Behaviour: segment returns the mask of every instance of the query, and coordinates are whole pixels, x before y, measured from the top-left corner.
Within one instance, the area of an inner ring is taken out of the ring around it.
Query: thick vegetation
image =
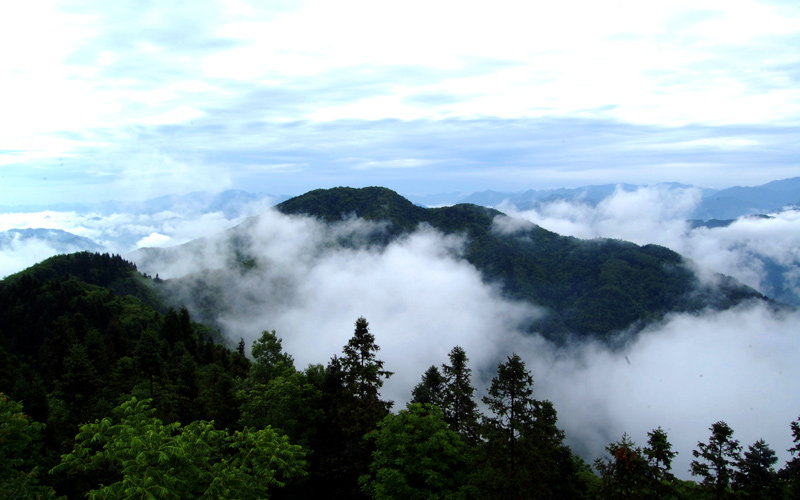
[[[795,498],[800,488],[800,456],[776,472],[774,452],[761,440],[743,453],[725,422],[714,423],[709,443],[698,443],[692,470],[702,482],[677,481],[670,471],[674,452],[663,429],[654,430],[644,450],[626,437],[608,447],[610,458],[595,461],[596,473],[567,447],[553,403],[535,398],[534,378],[515,353],[500,363],[482,401],[488,413],[482,414],[477,404],[467,353],[456,345],[445,360],[425,371],[406,408],[397,409],[380,395],[383,382],[394,374],[379,357],[380,347],[365,318],[357,318],[352,338],[326,363],[298,369],[275,331],[264,331],[248,350],[243,340],[233,350],[214,341],[208,329],[192,321],[186,309],[154,309],[132,294],[120,295],[111,288],[128,281],[128,289],[147,298],[153,282],[117,256],[82,254],[53,258],[0,284],[0,498],[228,498],[404,498],[478,499],[535,498],[704,498],[708,497]],[[800,420],[791,424],[795,439],[794,454],[800,449]]]

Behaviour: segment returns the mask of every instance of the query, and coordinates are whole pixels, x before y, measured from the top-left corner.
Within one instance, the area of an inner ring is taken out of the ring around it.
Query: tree
[[[445,382],[445,386],[442,398],[442,408],[446,421],[452,429],[461,434],[471,445],[478,442],[478,414],[477,405],[473,398],[475,389],[471,384],[471,370],[466,366],[469,360],[463,348],[456,346],[449,352],[450,365],[442,365],[442,370]]]
[[[381,400],[379,391],[383,384],[394,373],[383,369],[384,361],[376,359],[376,353],[381,349],[375,342],[375,337],[369,331],[368,321],[363,317],[359,317],[356,322],[354,334],[343,348],[343,355],[341,362],[345,392],[352,397],[351,414],[351,421],[355,426],[356,436],[360,437],[374,428],[375,424],[384,417],[394,403]]]
[[[781,497],[781,493],[776,472],[774,466],[778,459],[776,454],[762,438],[748,447],[738,465],[738,470],[734,473],[733,488],[748,498],[771,499],[777,499]]]
[[[44,428],[43,424],[33,421],[24,413],[22,404],[10,399],[0,392],[0,500],[9,500],[21,498],[56,498],[55,493],[51,488],[38,485],[38,467],[29,463],[31,444],[38,435]]]
[[[255,382],[265,384],[273,378],[282,375],[290,374],[295,372],[293,357],[286,352],[282,351],[282,340],[277,335],[275,330],[270,331],[263,331],[261,336],[258,340],[254,341],[251,353],[256,363],[251,368],[250,379]]]
[[[484,433],[490,440],[498,439],[507,447],[510,470],[512,478],[516,475],[516,444],[523,429],[532,425],[535,403],[532,397],[533,391],[533,379],[520,357],[514,353],[506,362],[499,365],[497,375],[492,379],[488,394],[482,400],[495,416],[484,416]]]
[[[411,403],[396,415],[389,414],[378,425],[377,429],[368,434],[367,438],[376,443],[369,474],[361,478],[362,489],[376,500],[455,499],[466,498],[470,456],[467,445],[459,434],[449,428],[440,408],[429,404]]]
[[[149,401],[132,398],[115,409],[115,415],[81,426],[71,453],[65,455],[53,471],[88,475],[96,480],[95,487],[86,493],[89,499],[158,498],[183,499],[220,499],[224,498],[253,499],[267,498],[270,488],[284,486],[287,480],[305,475],[304,451],[270,428],[254,431],[247,428],[230,434],[226,431],[216,430],[212,422],[196,421],[183,428],[180,423],[165,424],[154,416]],[[112,480],[107,483],[98,481],[97,472],[113,471]]]
[[[798,419],[790,423],[794,446],[786,450],[791,453],[792,457],[779,472],[779,476],[786,485],[787,489],[788,498],[800,498],[800,416]]]
[[[343,348],[342,358],[334,357],[328,365],[323,396],[326,410],[325,435],[319,455],[322,476],[326,489],[327,498],[356,498],[364,496],[358,484],[358,478],[367,472],[374,444],[363,440],[364,435],[375,429],[376,425],[389,413],[392,402],[380,400],[380,390],[384,382],[393,373],[384,369],[384,362],[376,358],[376,353],[380,350],[365,318],[361,317],[356,321],[354,334]]]
[[[648,433],[648,446],[642,450],[647,459],[649,467],[649,472],[654,482],[653,487],[658,498],[662,498],[671,494],[674,490],[673,483],[675,479],[671,471],[671,467],[672,461],[677,454],[677,452],[672,451],[672,446],[668,439],[667,433],[660,426],[658,428]]]
[[[701,459],[693,460],[690,465],[690,474],[702,477],[702,483],[714,492],[715,498],[720,499],[726,495],[735,469],[740,462],[741,444],[732,437],[734,432],[723,420],[715,423],[709,428],[712,432],[708,443],[698,442],[697,449],[692,452],[694,457]]]
[[[433,365],[423,374],[421,382],[415,386],[412,392],[412,397],[411,402],[415,403],[432,404],[437,406],[441,406],[445,389],[444,378],[437,367]]]
[[[598,458],[595,462],[595,468],[599,471],[602,480],[601,493],[602,498],[613,499],[646,499],[653,498],[653,492],[650,488],[651,483],[649,475],[650,469],[644,453],[635,444],[625,432],[620,441],[609,444],[606,448],[607,452],[611,455],[611,459],[603,460]]]

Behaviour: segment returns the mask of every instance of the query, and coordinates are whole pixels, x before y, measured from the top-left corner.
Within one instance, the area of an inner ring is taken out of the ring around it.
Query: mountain
[[[471,204],[462,204],[438,208],[422,208],[387,188],[372,187],[363,189],[339,188],[312,191],[279,204],[276,209],[285,214],[315,217],[332,228],[357,218],[376,223],[367,235],[336,240],[343,247],[371,247],[379,249],[425,225],[447,235],[463,236],[466,240],[462,257],[480,271],[485,281],[499,285],[508,298],[525,301],[547,309],[546,317],[528,326],[531,331],[538,331],[555,340],[564,340],[569,334],[612,341],[617,333],[631,328],[635,330],[671,312],[729,308],[745,300],[767,300],[764,296],[730,278],[720,276],[715,284],[700,282],[680,255],[666,248],[654,245],[639,246],[628,242],[607,239],[585,240],[562,236],[523,220],[513,219],[494,209]],[[227,297],[224,291],[234,289],[234,284],[225,280],[241,279],[211,270],[183,279],[167,280],[163,288],[172,299],[182,301],[203,322],[212,323],[222,313],[229,314],[247,301]],[[247,250],[254,247],[253,231],[259,219],[255,218],[227,231],[221,245],[229,247],[237,262],[227,264],[239,268],[242,273],[258,273],[258,258]],[[185,246],[187,253],[203,254],[206,243],[193,242]],[[162,258],[179,254],[170,249],[155,249],[144,253]]]
[[[693,215],[694,219],[734,219],[741,216],[777,211],[787,206],[800,205],[800,177],[773,181],[760,186],[750,187],[735,186],[704,195],[703,199]]]
[[[43,205],[11,206],[0,206],[0,213],[11,213],[18,212],[23,213],[44,211],[48,210],[62,212],[75,212],[80,214],[97,213],[105,215],[118,213],[153,214],[164,212],[175,212],[187,217],[222,211],[228,219],[250,214],[245,213],[247,207],[256,203],[270,205],[288,199],[286,195],[276,196],[259,193],[252,193],[241,190],[227,190],[217,193],[211,193],[202,191],[179,195],[167,195],[139,202],[127,202],[107,201],[96,203],[78,203]]]
[[[0,232],[0,250],[12,248],[15,244],[21,244],[42,243],[58,252],[67,253],[84,250],[91,251],[101,251],[102,247],[91,240],[59,229],[29,228],[24,229],[13,229]]]
[[[701,201],[689,218],[696,220],[725,219],[735,219],[742,216],[778,211],[788,206],[800,205],[800,177],[777,180],[760,186],[748,187],[739,186],[722,189],[697,188],[693,186],[677,183],[662,183],[652,186],[664,189],[701,189]],[[536,209],[543,204],[561,201],[586,204],[596,206],[619,190],[626,192],[632,192],[644,186],[628,184],[608,184],[566,188],[509,192],[488,191],[478,192],[459,198],[457,202],[496,207],[504,203],[510,204],[518,210]]]

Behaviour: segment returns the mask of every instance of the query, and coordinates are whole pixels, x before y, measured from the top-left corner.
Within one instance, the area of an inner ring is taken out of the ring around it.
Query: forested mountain
[[[639,246],[628,242],[607,239],[585,240],[562,236],[525,221],[510,219],[497,210],[469,204],[427,209],[417,206],[390,190],[376,187],[363,189],[341,188],[313,191],[277,205],[282,213],[310,215],[332,224],[351,217],[387,223],[370,238],[369,244],[383,244],[426,224],[444,233],[463,236],[467,239],[463,257],[483,273],[485,280],[501,284],[508,297],[547,307],[548,313],[544,320],[529,326],[555,340],[568,333],[608,339],[613,333],[657,319],[670,312],[699,310],[704,308],[725,309],[749,299],[766,300],[760,293],[723,276],[713,285],[700,282],[678,253],[656,245]],[[237,237],[247,239],[247,231],[233,229]]]
[[[55,257],[0,282],[0,498],[164,498],[187,499],[327,498],[578,499],[727,497],[734,493],[757,498],[794,498],[800,484],[800,456],[775,472],[776,455],[762,439],[743,452],[727,423],[715,422],[709,443],[699,443],[691,468],[704,484],[677,480],[670,470],[675,451],[661,427],[651,432],[646,446],[639,447],[626,435],[606,448],[610,456],[595,460],[598,477],[566,444],[554,403],[536,397],[533,376],[517,353],[505,357],[485,390],[475,391],[467,352],[459,346],[422,374],[406,408],[397,408],[380,394],[384,381],[404,367],[388,366],[378,357],[380,340],[363,317],[357,319],[352,338],[327,362],[298,370],[275,331],[264,331],[248,350],[243,340],[234,351],[213,341],[213,330],[192,321],[187,308],[171,309],[159,299],[168,283],[139,273],[137,267],[115,255],[83,253]],[[463,217],[474,222],[476,235],[481,233],[482,213],[467,205]],[[393,212],[391,192],[375,191],[384,202],[376,214]],[[800,451],[800,420],[791,423],[795,452]],[[477,403],[476,392],[483,394],[483,413]],[[717,449],[724,453],[724,463],[717,461]]]

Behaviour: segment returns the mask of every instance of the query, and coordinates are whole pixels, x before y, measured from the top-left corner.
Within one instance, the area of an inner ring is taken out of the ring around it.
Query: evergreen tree
[[[794,446],[786,450],[791,453],[792,457],[779,472],[779,476],[784,484],[786,485],[788,497],[794,499],[800,498],[800,416],[798,419],[790,423]]]
[[[484,416],[484,434],[490,440],[499,440],[507,448],[510,471],[512,479],[516,476],[516,444],[523,429],[532,426],[535,403],[532,397],[533,391],[533,379],[531,373],[525,369],[524,363],[516,353],[507,358],[507,362],[499,365],[497,376],[493,378],[487,396],[481,399],[494,416]]]
[[[654,483],[653,488],[658,499],[670,496],[674,491],[674,482],[675,478],[671,471],[672,461],[677,454],[677,452],[672,451],[672,446],[668,439],[667,433],[660,426],[658,428],[648,433],[648,446],[642,450],[647,459],[651,477]]]
[[[469,443],[474,444],[478,442],[478,414],[477,405],[473,398],[475,389],[471,384],[471,369],[466,366],[469,360],[463,348],[456,346],[449,353],[450,365],[442,365],[442,372],[445,381],[445,385],[441,403],[446,421],[451,428],[463,436]]]
[[[693,475],[702,477],[702,483],[712,491],[717,500],[724,498],[727,494],[734,471],[740,461],[741,445],[732,437],[734,432],[723,420],[715,423],[709,428],[712,432],[708,443],[698,442],[697,449],[692,452],[693,456],[701,460],[693,460],[690,465],[690,471]]]
[[[287,375],[295,372],[293,356],[282,350],[282,339],[278,337],[275,330],[271,331],[263,331],[261,337],[254,342],[251,352],[255,362],[250,371],[250,380],[254,383],[266,384],[273,378],[283,375]]]
[[[379,391],[384,381],[393,374],[384,369],[384,362],[376,358],[376,353],[380,350],[365,318],[361,317],[356,321],[354,334],[343,348],[343,357],[331,359],[328,375],[330,386],[325,396],[328,404],[335,405],[338,414],[334,417],[338,428],[332,433],[332,438],[341,437],[344,442],[338,443],[332,440],[327,441],[324,460],[325,476],[336,481],[327,485],[329,498],[358,498],[364,496],[358,485],[358,478],[367,472],[374,444],[363,440],[363,436],[374,429],[389,412],[392,402],[381,400]]]
[[[414,387],[412,394],[411,403],[432,404],[441,407],[445,385],[445,381],[438,368],[434,364],[423,374],[421,382]]]
[[[655,497],[654,491],[649,487],[653,484],[650,480],[650,467],[641,448],[637,447],[625,432],[620,441],[609,444],[606,448],[607,452],[611,455],[611,459],[603,460],[598,458],[595,462],[595,467],[600,474],[602,482],[600,498],[611,500],[618,499],[632,500],[637,498],[643,500]]]
[[[776,454],[762,438],[748,447],[738,465],[738,470],[734,473],[733,488],[747,498],[770,499],[779,499],[782,493],[778,482],[778,478],[774,466],[778,459]]]

